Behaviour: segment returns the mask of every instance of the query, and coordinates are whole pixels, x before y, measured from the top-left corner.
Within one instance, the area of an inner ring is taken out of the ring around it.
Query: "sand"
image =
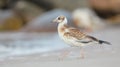
[[[85,57],[84,59],[78,58],[77,58],[79,55],[79,50],[77,49],[71,48],[69,47],[61,49],[54,51],[47,52],[43,53],[37,53],[37,54],[22,56],[12,58],[14,57],[12,57],[9,59],[3,60],[5,61],[0,61],[0,67],[119,67],[120,65],[120,51],[119,53],[120,49],[119,50],[120,46],[120,36],[119,38],[120,32],[120,27],[118,26],[116,27],[112,27],[108,29],[102,30],[98,32],[94,33],[94,36],[97,36],[98,38],[106,40],[111,42],[112,44],[112,46],[104,46],[103,48],[97,47],[98,48],[94,47],[86,47],[84,48],[86,52],[85,53]],[[62,60],[59,59],[62,52],[65,52],[63,51],[67,49],[72,51],[72,54],[71,54]],[[74,56],[71,55],[76,55]]]

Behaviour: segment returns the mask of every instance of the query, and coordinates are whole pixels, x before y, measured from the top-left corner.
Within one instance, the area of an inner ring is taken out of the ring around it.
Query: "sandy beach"
[[[105,46],[105,44],[102,49],[100,46],[95,47],[93,46],[94,47],[89,46],[84,48],[85,50],[85,57],[84,59],[76,58],[79,57],[79,49],[76,49],[68,47],[60,49],[55,51],[55,50],[53,51],[41,53],[38,53],[30,55],[13,57],[9,57],[9,59],[5,59],[4,61],[0,61],[0,67],[74,67],[72,66],[79,67],[119,67],[120,65],[120,51],[119,53],[120,49],[119,50],[120,46],[120,36],[119,38],[120,31],[120,27],[118,26],[116,27],[112,27],[108,29],[106,29],[101,32],[101,31],[94,33],[94,36],[96,36],[101,39],[103,39],[111,42],[112,44],[112,46],[107,46],[109,45]],[[60,60],[59,59],[62,52],[65,52],[63,51],[67,49],[72,51],[71,54],[70,54],[65,58],[66,59]]]

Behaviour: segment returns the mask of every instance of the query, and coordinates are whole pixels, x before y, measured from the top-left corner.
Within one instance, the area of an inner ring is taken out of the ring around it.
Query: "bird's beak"
[[[58,22],[57,21],[57,19],[55,19],[51,22],[54,23]]]

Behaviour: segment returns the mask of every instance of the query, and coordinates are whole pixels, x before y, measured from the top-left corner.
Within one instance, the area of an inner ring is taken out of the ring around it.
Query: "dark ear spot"
[[[59,18],[57,19],[62,21],[66,18],[64,16],[60,16],[61,17],[57,17]]]
[[[60,17],[57,19],[60,20]]]

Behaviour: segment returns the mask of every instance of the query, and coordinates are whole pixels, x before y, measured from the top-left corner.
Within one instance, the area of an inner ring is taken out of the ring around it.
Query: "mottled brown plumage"
[[[69,38],[75,38],[79,40],[83,39],[84,37],[85,39],[85,34],[81,32],[77,29],[69,29],[68,27],[69,32],[65,32],[63,36]]]

